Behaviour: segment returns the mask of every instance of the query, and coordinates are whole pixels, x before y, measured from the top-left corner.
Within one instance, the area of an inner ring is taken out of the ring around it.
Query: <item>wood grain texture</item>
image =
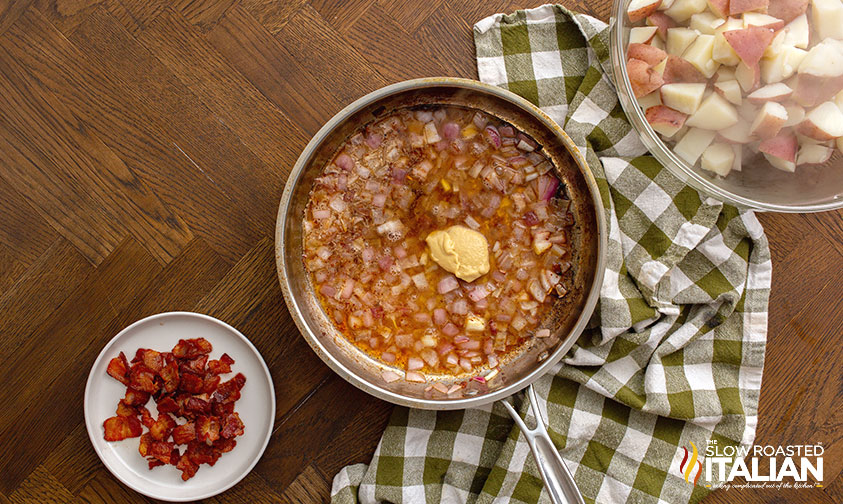
[[[237,327],[255,343],[273,374],[277,404],[276,423],[267,452],[254,471],[232,489],[207,503],[306,503],[326,501],[333,476],[343,465],[369,461],[393,406],[364,394],[332,373],[302,340],[285,306],[275,273],[273,235],[275,213],[286,176],[312,133],[346,104],[373,89],[408,78],[438,75],[476,77],[471,27],[484,16],[542,4],[539,0],[460,0],[417,2],[402,0],[0,0],[0,259],[0,469],[0,504],[31,502],[142,503],[151,501],[125,488],[105,469],[90,446],[80,407],[88,367],[104,344],[119,330],[139,318],[162,311],[191,310],[213,315]],[[704,503],[843,502],[843,427],[840,328],[843,323],[843,211],[815,215],[760,215],[770,240],[774,263],[768,348],[757,440],[761,443],[822,443],[826,448],[824,489],[773,493],[742,489],[713,493]],[[566,5],[607,20],[611,2],[571,0]]]

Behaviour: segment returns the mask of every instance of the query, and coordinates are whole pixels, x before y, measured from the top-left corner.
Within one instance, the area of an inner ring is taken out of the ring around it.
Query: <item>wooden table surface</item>
[[[476,77],[471,25],[488,14],[541,4],[531,0],[329,1],[325,0],[0,0],[0,441],[0,502],[141,502],[147,500],[115,481],[92,451],[83,422],[82,395],[90,366],[104,344],[126,324],[160,311],[193,310],[223,319],[251,337],[273,372],[278,407],[272,439],[262,460],[244,481],[211,502],[311,502],[327,499],[333,475],[345,464],[368,461],[392,408],[340,380],[309,350],[288,315],[275,274],[273,248],[275,214],[287,173],[310,136],[341,107],[373,89],[408,78],[440,75]],[[843,425],[840,329],[843,316],[843,228],[839,211],[817,215],[761,215],[774,257],[774,282],[770,305],[769,339],[757,437],[758,443],[823,443],[826,449],[824,489],[783,492],[734,491],[714,493],[705,503],[843,502]],[[567,6],[607,19],[610,3],[578,1]]]

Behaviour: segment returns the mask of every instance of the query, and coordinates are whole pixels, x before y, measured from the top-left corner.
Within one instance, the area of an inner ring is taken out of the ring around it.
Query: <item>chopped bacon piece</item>
[[[172,396],[163,396],[158,399],[157,403],[157,408],[160,413],[174,413],[179,411],[179,407],[178,403],[174,400]]]
[[[139,452],[141,456],[146,457],[149,453],[149,449],[151,444],[154,440],[149,433],[145,433],[140,436],[139,445]]]
[[[130,387],[139,391],[147,392],[151,394],[157,392],[159,387],[156,383],[156,374],[141,363],[137,363],[132,366],[130,370]]]
[[[185,404],[185,409],[188,411],[198,415],[207,415],[211,413],[211,405],[209,402],[197,397],[190,397]]]
[[[181,456],[181,454],[177,446],[174,446],[171,453],[170,458],[170,464],[174,466],[178,466],[177,465],[180,460]]]
[[[173,349],[172,352],[177,358],[182,359],[187,358],[192,359],[197,357],[202,354],[209,354],[212,350],[212,344],[203,338],[197,338],[187,340],[181,339]]]
[[[159,372],[159,375],[163,381],[163,388],[167,393],[171,393],[178,389],[179,381],[179,366],[172,354],[164,354],[165,363]]]
[[[171,459],[174,447],[173,443],[162,441],[152,441],[149,447],[149,454],[153,457],[167,464],[171,463]]]
[[[208,367],[211,373],[216,375],[223,374],[231,372],[231,365],[233,365],[235,361],[226,353],[224,353],[219,360],[210,360],[208,363]]]
[[[234,412],[235,402],[222,403],[214,402],[212,400],[212,413],[218,417],[222,417],[229,414]]]
[[[141,406],[145,405],[148,401],[150,397],[149,393],[136,390],[128,388],[125,395],[124,400],[127,405],[132,406]]]
[[[142,434],[142,427],[140,421],[135,417],[114,416],[105,420],[103,424],[105,432],[104,437],[106,441],[119,441],[128,438],[137,437]]]
[[[174,442],[179,445],[188,443],[196,438],[195,426],[193,422],[189,422],[178,426],[173,430],[172,434]]]
[[[204,374],[206,365],[208,360],[208,355],[201,355],[193,359],[187,360],[181,360],[179,367],[180,372],[185,373],[192,373],[200,375]]]
[[[107,367],[107,374],[108,374],[125,385],[129,386],[129,379],[128,374],[129,366],[124,353],[120,352],[119,356],[111,359]]]
[[[139,414],[138,410],[134,407],[126,403],[125,399],[121,399],[118,404],[116,412],[117,416],[135,416],[135,417]]]
[[[149,432],[154,439],[161,441],[167,439],[170,435],[172,431],[177,425],[174,419],[167,413],[161,413],[153,425],[149,427]]]
[[[241,420],[238,413],[234,412],[222,418],[222,428],[219,434],[224,438],[230,439],[244,434],[244,425]]]
[[[214,443],[213,447],[218,450],[222,453],[226,453],[234,449],[237,443],[235,439],[220,439]]]
[[[212,396],[213,401],[221,403],[232,402],[238,400],[240,396],[240,390],[244,386],[246,379],[242,373],[239,373],[230,380],[219,385],[216,392]]]
[[[181,375],[179,387],[180,390],[193,394],[201,393],[203,388],[204,383],[201,377],[194,374],[188,373],[182,373]]]
[[[188,457],[182,456],[178,462],[176,468],[182,471],[182,479],[186,481],[191,478],[195,475],[197,471],[199,466],[191,461]]]
[[[212,394],[217,388],[221,380],[221,376],[210,374],[206,375],[204,380],[202,393],[207,394]]]
[[[148,466],[150,470],[156,467],[166,465],[165,463],[160,460],[151,457],[147,459],[148,463]]]
[[[164,360],[161,353],[154,350],[141,348],[137,350],[136,354],[132,361],[133,364],[137,363],[141,363],[146,367],[156,373],[160,371],[164,364]]]
[[[196,440],[188,444],[188,447],[185,453],[186,458],[189,458],[193,463],[198,464],[207,463],[212,466],[216,463],[221,453],[208,444]]]
[[[151,414],[147,408],[142,406],[143,407],[139,407],[141,416],[141,423],[148,428],[150,428],[154,425],[155,421],[151,415]]]
[[[220,423],[218,418],[214,416],[207,416],[203,415],[198,417],[195,424],[197,441],[204,442],[209,445],[218,439],[220,434]]]

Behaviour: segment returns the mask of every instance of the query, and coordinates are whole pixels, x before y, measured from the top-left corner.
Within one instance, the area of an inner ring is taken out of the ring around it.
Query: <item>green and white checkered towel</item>
[[[608,268],[593,329],[585,332],[561,364],[536,383],[541,408],[548,413],[550,434],[588,503],[679,503],[699,501],[708,492],[703,484],[687,483],[679,469],[684,450],[692,442],[703,451],[710,439],[722,445],[750,445],[754,440],[767,330],[767,307],[772,268],[766,237],[754,214],[699,195],[665,170],[645,149],[624,116],[608,74],[608,30],[604,22],[549,5],[509,15],[496,14],[477,23],[474,30],[480,80],[514,91],[534,102],[562,126],[584,153],[599,183],[609,223]],[[500,403],[483,408],[448,413],[396,408],[370,464],[345,467],[334,479],[332,497],[337,503],[549,502],[525,440]],[[525,415],[526,403],[515,397]]]

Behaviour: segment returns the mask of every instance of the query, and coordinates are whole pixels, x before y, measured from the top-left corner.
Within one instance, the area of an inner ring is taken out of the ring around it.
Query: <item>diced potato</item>
[[[740,86],[736,80],[732,79],[732,80],[719,81],[714,84],[715,91],[732,103],[736,105],[740,105],[742,101],[742,92]]]
[[[675,21],[679,23],[686,21],[693,15],[704,11],[707,6],[706,0],[675,0],[671,7],[663,12]]]
[[[689,115],[694,113],[699,106],[702,100],[706,89],[706,85],[701,83],[672,83],[661,86],[661,94],[662,102],[667,106],[678,111]]]
[[[717,132],[696,128],[689,128],[684,135],[674,147],[674,152],[681,158],[690,164],[695,164],[698,159],[715,138]]]
[[[784,31],[785,35],[784,44],[807,50],[810,40],[810,29],[807,17],[807,14],[803,13],[785,26]]]
[[[682,57],[693,65],[707,78],[711,78],[721,64],[712,58],[712,54],[714,43],[714,35],[700,34],[694,41],[688,49],[687,49]]]
[[[650,42],[656,35],[657,27],[649,26],[645,26],[641,27],[633,27],[630,31],[629,43],[642,43],[646,44]]]
[[[698,109],[687,119],[687,126],[712,130],[718,130],[729,127],[738,122],[738,115],[733,105],[730,103],[718,93],[713,93],[706,97],[702,102]]]
[[[689,27],[697,31],[702,34],[706,34],[713,35],[716,28],[723,24],[724,20],[709,11],[691,15]]]
[[[654,106],[661,104],[661,94],[659,91],[655,91],[638,99],[638,104],[644,111]]]
[[[677,27],[667,29],[667,36],[666,47],[667,53],[677,56],[681,56],[684,52],[693,42],[698,37],[698,32],[689,28],[683,27]]]
[[[843,2],[840,0],[812,0],[812,20],[813,28],[816,32],[819,40],[824,40],[828,38],[838,39],[839,40],[843,39]]]
[[[724,177],[732,170],[735,158],[735,152],[732,145],[721,143],[713,143],[704,150],[701,159],[701,165],[702,169],[712,172],[722,177]]]

